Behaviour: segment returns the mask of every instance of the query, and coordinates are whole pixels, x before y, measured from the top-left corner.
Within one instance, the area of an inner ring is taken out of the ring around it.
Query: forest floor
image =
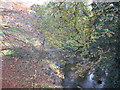
[[[2,83],[2,88],[49,88],[60,87],[56,85],[55,86],[53,78],[61,76],[56,73],[55,68],[53,71],[54,74],[51,75],[51,69],[50,64],[51,57],[47,51],[46,53],[44,46],[40,43],[42,43],[43,37],[42,35],[38,35],[39,33],[36,28],[33,24],[35,22],[37,22],[36,18],[29,13],[24,11],[12,11],[8,10],[4,11],[5,10],[1,11],[0,12],[1,16],[0,17],[2,18],[2,22],[0,24],[0,43],[2,46],[1,50],[0,48],[2,59]],[[54,65],[53,68],[55,67]]]

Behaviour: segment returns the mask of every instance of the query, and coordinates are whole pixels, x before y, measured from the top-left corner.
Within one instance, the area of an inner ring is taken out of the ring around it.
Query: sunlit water
[[[80,84],[82,87],[83,88],[103,88],[104,82],[104,78],[103,77],[98,80],[101,80],[103,82],[100,84],[96,82],[98,81],[93,80],[94,76],[94,74],[89,72],[86,78],[87,79],[82,82],[80,82]]]
[[[105,82],[104,77],[103,77],[98,80],[101,80],[103,82],[100,84],[96,82],[98,81],[93,80],[94,76],[93,72],[88,72],[88,73],[85,79],[81,81],[80,81],[78,77],[78,80],[74,78],[73,77],[75,73],[69,69],[65,69],[68,68],[70,68],[72,64],[76,63],[73,61],[75,60],[68,59],[66,60],[70,63],[66,63],[67,65],[68,66],[64,67],[65,71],[64,69],[65,78],[64,78],[62,83],[64,84],[62,86],[65,88],[77,88],[75,87],[79,86],[83,88],[103,88],[104,82],[104,80]],[[61,50],[59,49],[51,49],[53,50],[49,49],[46,49],[46,51],[50,52],[52,55],[53,53],[52,52],[58,52]],[[56,65],[60,67],[61,65],[60,64],[56,62],[55,66]]]

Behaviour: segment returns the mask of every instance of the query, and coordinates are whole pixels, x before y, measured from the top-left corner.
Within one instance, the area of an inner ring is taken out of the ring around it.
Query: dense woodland
[[[90,5],[86,2],[49,2],[49,3],[42,5],[33,4],[30,8],[26,8],[22,7],[22,3],[15,3],[11,4],[12,6],[12,10],[3,8],[0,8],[0,15],[2,18],[2,24],[0,21],[0,40],[1,46],[2,44],[2,49],[0,49],[2,58],[3,79],[3,83],[2,87],[5,88],[34,88],[66,88],[68,82],[70,82],[68,86],[75,86],[72,88],[84,88],[83,86],[78,84],[74,85],[72,84],[83,82],[89,72],[94,74],[93,80],[100,84],[104,82],[104,86],[100,88],[116,88],[120,87],[120,41],[119,18],[120,2],[92,2]],[[104,76],[104,81],[100,80]],[[99,88],[94,86],[89,88]],[[74,78],[71,79],[72,74]],[[71,76],[68,75],[72,72]],[[87,87],[87,83],[86,85],[85,89]],[[71,80],[73,79],[73,83]]]
[[[108,77],[107,75],[104,87],[110,88],[114,87],[120,87],[120,65],[119,67],[120,61],[120,43],[120,39],[119,34],[120,36],[119,25],[119,7],[120,3],[118,2],[112,2],[102,3],[98,2],[98,3],[93,2],[91,5],[92,9],[84,2],[62,2],[56,3],[52,2],[45,6],[35,5],[32,6],[32,10],[36,11],[36,15],[39,21],[35,23],[35,26],[39,28],[37,30],[44,33],[46,42],[50,45],[51,45],[51,48],[59,48],[63,50],[62,55],[65,57],[75,58],[79,57],[86,58],[87,62],[86,63],[91,63],[90,65],[95,68],[96,72],[96,76],[102,74],[106,74],[99,71],[103,70],[103,72],[107,71],[108,73]],[[88,64],[85,66],[87,67]],[[65,52],[67,53],[63,53],[63,52]]]

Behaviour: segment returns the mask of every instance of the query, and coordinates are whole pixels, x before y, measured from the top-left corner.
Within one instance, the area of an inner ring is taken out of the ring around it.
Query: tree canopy
[[[119,54],[120,51],[119,46],[120,37],[119,39],[120,32],[118,28],[119,20],[118,18],[119,14],[119,5],[120,3],[116,2],[98,3],[93,2],[91,5],[92,7],[92,11],[85,2],[51,2],[47,4],[49,5],[43,6],[37,5],[33,5],[32,8],[36,13],[38,16],[38,22],[35,23],[35,26],[39,28],[35,29],[37,30],[44,33],[46,41],[53,47],[51,48],[59,48],[69,53],[67,56],[63,55],[66,57],[75,57],[80,56],[88,59],[90,63],[91,62],[94,62],[93,66],[95,66],[95,68],[99,68],[103,69],[104,72],[108,70],[109,75],[107,76],[106,83],[105,87],[119,87],[119,82],[120,76],[119,78],[120,73],[119,68],[120,61]],[[112,73],[111,75],[111,72],[115,69],[117,70]]]

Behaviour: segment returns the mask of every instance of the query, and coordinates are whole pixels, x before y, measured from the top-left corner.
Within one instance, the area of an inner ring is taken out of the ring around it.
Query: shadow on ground
[[[3,43],[1,51],[2,53],[2,85],[3,88],[28,88],[39,87],[37,88],[46,87],[44,88],[48,87],[53,86],[52,81],[49,75],[46,74],[48,67],[48,65],[46,63],[46,58],[48,57],[48,53],[46,51],[42,50],[38,50],[34,45],[30,44],[27,43],[27,44],[19,42],[13,42],[9,43],[5,40],[7,39],[3,39]],[[18,45],[19,43],[19,47]]]

